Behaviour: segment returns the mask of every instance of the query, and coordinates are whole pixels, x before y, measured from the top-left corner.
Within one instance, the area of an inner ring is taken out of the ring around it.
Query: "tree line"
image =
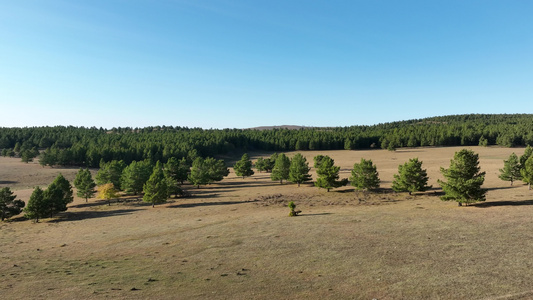
[[[316,128],[256,130],[252,129],[208,129],[167,126],[139,128],[128,127],[107,129],[93,127],[89,128],[68,126],[13,128],[0,128],[0,144],[1,154],[5,156],[18,156],[28,162],[40,153],[40,163],[44,166],[67,165],[90,167],[99,167],[101,161],[107,162],[123,160],[127,165],[133,161],[149,160],[154,164],[158,161],[164,163],[173,157],[180,159],[185,158],[191,163],[197,157],[213,157],[235,151],[246,152],[253,150],[274,151],[282,152],[287,151],[358,149],[380,148],[392,150],[403,147],[436,146],[452,146],[499,145],[507,147],[533,145],[533,114],[528,114],[472,114],[437,117],[379,124],[371,126],[361,126]]]
[[[80,168],[73,183],[77,190],[77,196],[86,199],[93,198],[98,191],[100,198],[109,200],[119,197],[118,191],[135,194],[143,193],[142,200],[153,205],[165,202],[172,194],[176,196],[182,193],[181,185],[186,181],[198,188],[202,185],[220,181],[230,173],[223,160],[197,157],[190,166],[185,159],[178,160],[174,158],[163,164],[158,161],[154,166],[148,161],[134,161],[127,165],[122,161],[102,162],[94,181],[88,169]],[[44,190],[36,186],[27,204],[23,201],[17,199],[8,186],[0,190],[0,203],[1,221],[24,212],[27,218],[37,220],[46,217],[52,217],[59,212],[67,211],[67,205],[73,201],[73,193],[71,183],[59,174],[53,182]],[[455,153],[448,169],[441,167],[440,171],[447,181],[437,180],[444,193],[441,199],[445,201],[455,201],[462,205],[485,200],[486,189],[481,188],[484,182],[485,172],[480,171],[478,155],[471,150],[464,149]],[[372,160],[362,159],[354,164],[350,178],[339,179],[340,167],[335,166],[333,159],[326,155],[318,155],[313,158],[317,176],[314,186],[328,190],[350,184],[357,190],[373,190],[380,187],[379,173]],[[301,153],[296,153],[291,159],[282,153],[275,153],[269,157],[256,159],[255,168],[260,172],[270,172],[271,181],[279,181],[282,185],[284,180],[299,185],[311,181],[309,162]],[[392,189],[396,192],[424,192],[432,187],[427,185],[429,177],[418,158],[413,158],[398,167],[398,173],[393,176]],[[529,190],[533,181],[533,148],[529,145],[520,159],[514,152],[505,160],[499,176],[503,180],[513,182],[519,179],[528,184]],[[244,154],[234,165],[234,170],[237,176],[245,177],[254,175],[253,164],[248,155]]]

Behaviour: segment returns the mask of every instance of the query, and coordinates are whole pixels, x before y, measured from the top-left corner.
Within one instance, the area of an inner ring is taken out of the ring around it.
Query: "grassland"
[[[486,202],[466,207],[439,200],[437,180],[441,166],[447,167],[454,153],[463,148],[429,148],[403,149],[393,152],[380,150],[302,152],[310,162],[316,154],[330,155],[341,168],[341,177],[348,177],[353,164],[362,157],[372,159],[379,169],[383,190],[371,195],[356,193],[349,186],[328,192],[308,185],[297,186],[270,181],[268,174],[261,172],[243,180],[232,172],[225,181],[197,189],[186,185],[193,197],[173,200],[153,208],[132,197],[108,206],[103,200],[76,199],[62,215],[36,224],[21,218],[0,224],[0,294],[6,299],[303,299],[533,299],[533,273],[531,269],[533,262],[533,192],[521,184],[511,185],[498,179],[498,170],[512,151],[521,156],[523,149],[471,147],[480,155],[480,165],[487,173],[484,187],[489,189]],[[72,180],[77,169],[42,168],[37,163],[23,164],[18,159],[0,158],[0,187],[10,186],[21,199],[27,201],[34,185],[47,186],[59,172]],[[394,194],[389,189],[398,165],[415,156],[423,161],[434,189],[420,195]],[[286,203],[293,200],[303,212],[301,216],[289,219]]]

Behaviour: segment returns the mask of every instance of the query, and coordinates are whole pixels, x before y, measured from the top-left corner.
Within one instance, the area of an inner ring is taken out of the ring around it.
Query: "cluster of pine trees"
[[[357,149],[380,148],[393,150],[401,147],[499,145],[507,147],[533,145],[533,115],[527,114],[503,115],[472,115],[446,116],[380,124],[372,126],[357,126],[326,128],[278,129],[266,130],[240,129],[206,130],[198,128],[163,126],[140,128],[114,128],[109,130],[94,127],[90,128],[69,126],[18,128],[0,128],[0,147],[3,156],[19,156],[29,161],[41,150],[40,163],[44,165],[68,165],[98,167],[101,161],[123,160],[127,165],[133,161],[150,160],[154,165],[157,161],[166,162],[172,157],[180,159],[185,157],[192,162],[196,156],[212,157],[237,150],[244,152],[251,150],[278,151]]]

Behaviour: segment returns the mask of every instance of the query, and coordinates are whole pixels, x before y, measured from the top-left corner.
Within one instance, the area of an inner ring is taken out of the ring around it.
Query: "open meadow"
[[[184,186],[192,197],[173,199],[154,208],[135,197],[128,197],[109,206],[103,200],[74,198],[67,211],[35,224],[19,216],[0,225],[0,293],[3,299],[342,299],[533,299],[533,192],[519,181],[513,186],[497,177],[504,161],[513,151],[520,157],[524,148],[476,147],[449,147],[445,148],[403,148],[393,152],[384,150],[352,151],[301,151],[311,165],[317,154],[329,155],[341,169],[340,178],[348,178],[354,163],[363,158],[374,160],[381,178],[381,189],[374,194],[357,193],[349,186],[327,191],[306,183],[300,186],[271,181],[268,173],[258,173],[244,179],[232,172],[223,181],[197,189],[189,185]],[[487,173],[483,187],[488,189],[487,201],[466,207],[458,207],[456,202],[444,202],[439,199],[440,167],[448,168],[455,152],[464,148],[471,149],[480,155],[481,170]],[[1,157],[0,162],[0,187],[9,186],[19,198],[27,202],[34,186],[47,187],[59,172],[72,181],[78,169],[41,167],[36,161],[25,165],[18,159]],[[428,173],[433,190],[415,195],[391,192],[391,183],[399,165],[417,156]],[[292,200],[302,212],[301,216],[289,218],[287,204]],[[254,161],[261,153],[249,153]]]

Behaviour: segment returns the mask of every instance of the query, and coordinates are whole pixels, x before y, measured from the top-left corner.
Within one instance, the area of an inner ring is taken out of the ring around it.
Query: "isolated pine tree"
[[[164,175],[160,162],[158,161],[156,164],[150,177],[144,186],[144,192],[143,201],[151,203],[153,208],[156,204],[165,202],[168,197],[168,189],[167,180]]]
[[[15,200],[17,196],[13,194],[9,187],[5,187],[0,190],[0,212],[2,221],[13,216],[20,214],[25,205],[25,202],[21,200]]]
[[[26,218],[35,220],[36,223],[42,218],[46,216],[48,212],[48,206],[44,196],[44,191],[40,187],[36,187],[32,193],[29,200],[27,205],[24,209],[25,215]]]
[[[441,198],[442,200],[447,201],[453,200],[458,202],[460,207],[463,203],[467,204],[480,201],[485,201],[485,196],[486,190],[481,188],[484,181],[485,172],[480,172],[478,154],[476,154],[470,150],[464,149],[455,153],[454,157],[451,161],[449,169],[440,168],[441,172],[448,181],[446,182],[438,180],[445,194]]]
[[[291,160],[289,170],[289,181],[293,183],[297,183],[299,188],[301,183],[303,183],[311,180],[311,176],[309,173],[310,168],[307,161],[305,157],[298,152]]]
[[[522,176],[521,176],[519,159],[515,153],[513,153],[509,156],[508,160],[504,160],[504,168],[499,170],[501,174],[500,173],[499,178],[505,181],[510,181],[512,186],[515,180],[520,180]]]
[[[95,188],[96,185],[89,170],[87,169],[80,169],[76,175],[74,182],[74,186],[76,187],[77,191],[77,196],[86,199],[86,202],[88,202],[88,198],[93,198],[96,192]]]
[[[271,177],[272,180],[275,181],[279,180],[281,185],[284,179],[285,180],[289,180],[290,160],[284,153],[277,155],[276,161],[274,166],[272,170]]]
[[[398,174],[394,174],[394,180],[392,183],[392,189],[397,192],[408,192],[410,196],[414,192],[419,192],[428,190],[432,186],[427,186],[428,178],[426,169],[422,169],[422,162],[417,159],[419,158],[413,158],[404,164],[398,166]]]
[[[218,160],[214,158],[210,157],[207,157],[204,162],[207,168],[208,178],[208,183],[212,183],[214,182],[223,180],[223,178],[229,175],[229,170],[226,165],[223,159]]]
[[[531,185],[533,182],[533,156],[530,156],[525,162],[522,169],[521,170],[522,181],[523,181],[528,184],[528,189],[531,190]]]
[[[376,167],[371,160],[366,160],[362,157],[360,163],[355,163],[353,169],[351,173],[350,181],[352,186],[354,186],[357,190],[366,189],[374,189],[379,188],[380,184],[379,174]]]
[[[319,155],[314,158],[315,163],[314,165],[318,177],[315,183],[315,186],[326,189],[329,193],[330,189],[342,186],[345,182],[339,181],[338,182],[339,176],[340,167],[334,165],[334,160],[327,156]]]
[[[240,160],[236,162],[234,166],[234,170],[237,176],[242,176],[244,180],[245,176],[250,176],[254,174],[254,172],[252,169],[252,163],[248,155],[249,154],[244,153]]]

